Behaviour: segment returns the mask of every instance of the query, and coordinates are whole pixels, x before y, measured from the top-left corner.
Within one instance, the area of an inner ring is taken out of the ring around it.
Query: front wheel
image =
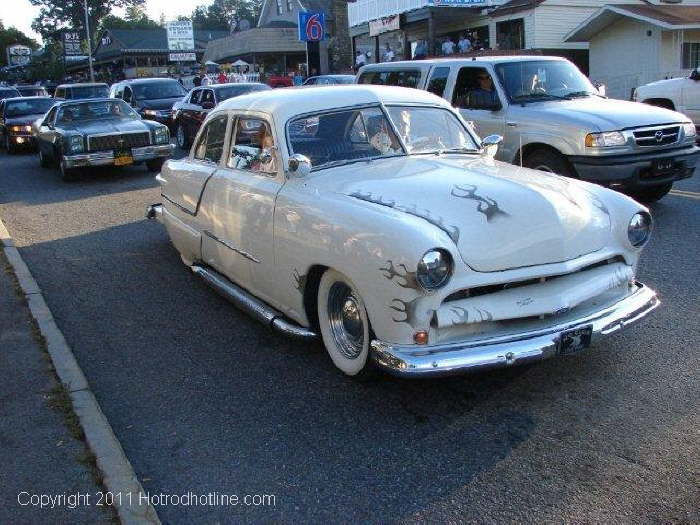
[[[629,191],[630,196],[643,203],[650,203],[658,201],[672,190],[673,182],[669,183],[663,184],[656,186]]]
[[[69,181],[73,180],[76,174],[77,170],[74,168],[66,168],[64,160],[59,160],[59,166],[61,177],[64,181]]]
[[[189,143],[185,130],[182,124],[178,122],[176,130],[176,141],[179,148],[184,150],[188,148],[190,144]]]
[[[155,173],[160,172],[165,161],[165,159],[163,158],[159,158],[155,159],[147,160],[146,163],[147,168],[150,172]]]
[[[356,288],[345,276],[334,270],[329,269],[323,275],[320,282],[318,292],[318,315],[321,334],[325,346],[335,366],[346,375],[361,379],[372,375],[374,365],[369,355],[371,327],[363,300]]]
[[[560,175],[570,177],[574,177],[575,173],[566,158],[557,152],[546,149],[538,149],[525,157],[523,164],[526,167]]]

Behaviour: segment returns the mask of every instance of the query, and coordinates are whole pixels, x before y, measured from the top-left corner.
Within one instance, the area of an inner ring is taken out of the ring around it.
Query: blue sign
[[[298,13],[298,36],[300,41],[308,42],[309,41],[314,42],[323,40],[325,33],[325,16],[324,12],[319,12],[307,11]]]
[[[428,5],[432,5],[436,7],[470,7],[484,5],[486,4],[486,0],[430,0]]]

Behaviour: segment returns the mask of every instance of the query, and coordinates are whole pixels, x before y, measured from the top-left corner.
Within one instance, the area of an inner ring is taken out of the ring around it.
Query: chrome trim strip
[[[213,288],[226,299],[255,319],[269,326],[277,331],[293,337],[304,339],[313,339],[317,337],[316,333],[285,318],[281,313],[233,283],[228,279],[211,268],[193,264],[191,268],[193,272],[201,277]]]
[[[611,306],[588,316],[563,324],[510,336],[488,338],[479,340],[426,346],[414,345],[395,345],[376,340],[371,343],[372,357],[381,368],[394,375],[410,377],[457,374],[472,370],[481,370],[523,364],[556,356],[558,344],[563,333],[574,328],[592,325],[592,344],[610,334],[637,322],[659,306],[660,301],[654,291],[640,283],[635,283],[638,289],[626,298]]]
[[[260,263],[261,261],[252,255],[245,251],[237,248],[229,242],[221,239],[216,236],[212,233],[206,230],[203,230],[202,233],[207,236],[223,245],[233,251],[252,261],[256,263]]]

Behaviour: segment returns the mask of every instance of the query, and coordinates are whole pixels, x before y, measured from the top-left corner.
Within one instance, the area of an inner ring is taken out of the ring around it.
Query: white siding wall
[[[571,31],[593,14],[599,8],[593,6],[587,7],[570,5],[553,5],[545,1],[535,12],[535,24],[537,29],[534,36],[533,48],[548,49],[588,49],[588,44],[584,42],[564,42],[564,37]],[[557,3],[561,4],[561,0]]]

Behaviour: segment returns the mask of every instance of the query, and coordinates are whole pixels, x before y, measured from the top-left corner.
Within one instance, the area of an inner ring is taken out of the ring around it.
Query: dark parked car
[[[307,78],[303,85],[332,85],[355,84],[355,75],[321,75],[319,76],[314,76]]]
[[[16,86],[16,89],[20,92],[21,96],[26,97],[44,97],[49,96],[48,92],[44,87],[38,86]]]
[[[35,121],[44,116],[56,101],[49,97],[17,97],[0,100],[0,143],[10,155],[18,149],[31,147],[35,144],[32,134],[32,126]]]
[[[211,109],[224,100],[243,95],[252,92],[272,89],[269,85],[258,83],[232,83],[230,84],[221,84],[210,86],[197,87],[191,90],[184,98],[173,105],[173,115],[171,128],[174,132],[178,146],[183,149],[190,146],[202,123]]]
[[[54,98],[64,100],[74,100],[85,99],[106,98],[109,94],[109,88],[107,84],[103,83],[77,83],[75,84],[63,84],[56,87],[54,94]]]
[[[16,88],[12,87],[0,87],[0,100],[7,98],[16,97],[21,97],[21,94]]]
[[[121,166],[144,162],[150,171],[157,172],[173,150],[167,126],[155,122],[145,121],[127,104],[121,100],[104,98],[100,99],[77,101],[66,101],[55,105],[44,118],[36,121],[33,130],[39,151],[41,167],[58,166],[64,179],[69,179],[77,168],[89,166]]]
[[[166,78],[144,78],[121,81],[111,86],[110,97],[122,99],[133,107],[144,119],[153,120],[166,124],[170,124],[173,104],[184,97],[188,93],[185,89],[177,80]]]

